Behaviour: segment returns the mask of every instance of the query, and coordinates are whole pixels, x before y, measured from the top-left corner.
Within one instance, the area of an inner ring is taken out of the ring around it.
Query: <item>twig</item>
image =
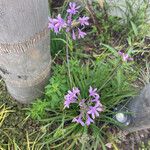
[[[100,23],[99,23],[96,15],[88,1],[86,3],[86,8],[89,12],[95,25],[97,29],[99,34],[102,32],[101,26]]]

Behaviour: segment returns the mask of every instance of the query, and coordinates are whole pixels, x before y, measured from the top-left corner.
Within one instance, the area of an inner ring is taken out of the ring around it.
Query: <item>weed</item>
[[[119,8],[124,14],[124,18],[109,15],[109,10],[112,6],[102,0],[98,0],[99,3],[86,4],[86,5],[94,24],[90,33],[96,35],[96,40],[104,51],[100,54],[97,54],[94,58],[91,56],[83,57],[84,54],[76,54],[74,50],[74,42],[71,37],[74,37],[73,30],[76,31],[76,37],[78,38],[80,30],[74,30],[78,25],[74,28],[70,27],[71,34],[65,32],[65,30],[56,35],[51,31],[51,50],[53,58],[52,76],[48,84],[45,89],[45,94],[44,98],[39,99],[32,103],[30,107],[27,110],[27,117],[19,125],[21,128],[21,133],[24,126],[26,121],[31,117],[34,121],[38,120],[40,127],[37,131],[30,132],[24,129],[23,135],[21,134],[21,140],[17,137],[18,133],[14,135],[9,131],[15,128],[9,128],[5,130],[0,130],[1,134],[0,149],[16,150],[25,149],[29,150],[52,149],[62,149],[71,150],[76,149],[87,150],[95,149],[93,150],[101,149],[106,150],[106,143],[110,142],[114,149],[118,149],[116,144],[118,139],[116,136],[109,132],[109,130],[123,126],[114,119],[115,112],[114,109],[128,100],[137,94],[137,91],[133,85],[139,74],[139,69],[136,64],[131,58],[143,49],[140,47],[144,42],[137,44],[139,40],[143,39],[146,34],[148,28],[145,15],[148,6],[146,0],[142,3],[133,7],[135,3],[126,1],[126,11],[122,10],[120,5]],[[103,106],[103,112],[100,113],[91,124],[82,126],[76,122],[73,121],[75,117],[79,115],[81,112],[80,106],[75,103],[68,108],[64,109],[65,96],[73,87],[77,87],[80,91],[80,95],[78,97],[79,101],[83,99],[87,101],[90,99],[88,90],[90,86],[97,89],[97,95],[101,96],[99,99]],[[4,120],[11,111],[9,107],[2,105],[0,108],[0,128],[3,124]],[[149,81],[149,63],[147,63],[145,68],[141,73],[141,79],[142,83],[147,84]],[[68,21],[66,10],[68,6],[68,1],[66,1],[62,9],[57,11],[61,15],[63,19]],[[87,28],[84,28],[84,24],[88,24],[87,21],[81,23],[80,27],[86,31]],[[80,12],[77,16],[73,16],[71,20],[78,20]],[[58,27],[53,19],[53,24],[57,32]],[[81,10],[82,14],[82,19],[85,19],[83,10]],[[58,54],[61,61],[57,64]],[[30,125],[31,130],[37,127]],[[66,62],[64,59],[65,54],[64,51],[66,51]],[[94,40],[90,38],[91,42],[95,42]],[[116,47],[111,47],[112,43]],[[143,144],[140,147],[145,148]],[[138,48],[135,52],[135,47]]]
[[[1,127],[5,119],[9,114],[9,113],[14,112],[14,111],[10,109],[10,108],[5,106],[5,104],[4,104],[0,106],[0,127]]]
[[[150,63],[148,62],[146,62],[145,67],[141,69],[140,76],[139,80],[145,85],[150,83]]]
[[[40,121],[45,124],[46,132],[50,132],[50,134],[44,136],[43,139],[44,140],[43,145],[51,145],[51,148],[55,148],[68,147],[67,144],[70,143],[69,149],[76,147],[78,147],[81,143],[80,143],[78,139],[82,139],[85,134],[89,137],[93,136],[92,145],[95,149],[100,146],[99,143],[105,147],[102,136],[108,136],[104,134],[106,125],[113,124],[116,126],[119,126],[119,123],[112,118],[115,113],[113,110],[117,105],[121,103],[125,100],[135,95],[136,91],[132,88],[131,84],[136,78],[134,72],[132,73],[130,69],[125,68],[118,58],[113,60],[108,57],[103,58],[99,58],[95,61],[86,61],[86,63],[82,63],[75,57],[70,60],[70,71],[72,84],[71,85],[68,75],[67,77],[68,72],[67,65],[64,61],[63,65],[57,65],[52,69],[54,70],[52,80],[51,78],[50,83],[46,88],[46,94],[45,101],[50,104],[44,109],[47,111],[47,115],[42,117]],[[95,123],[87,127],[83,127],[79,125],[72,122],[73,118],[79,115],[79,108],[75,106],[72,106],[71,109],[64,110],[64,97],[68,90],[73,87],[78,87],[81,92],[81,97],[84,98],[88,97],[88,91],[90,85],[97,88],[99,93],[101,96],[101,102],[105,107],[105,111],[101,113],[100,117],[96,119]],[[86,146],[86,141],[82,143],[82,146],[84,149]],[[32,106],[31,111],[32,113]]]
[[[130,0],[132,1],[125,0],[125,3],[124,1],[119,3],[111,2],[104,3],[104,6],[100,8],[98,3],[94,2],[93,2],[92,6],[94,15],[96,20],[97,20],[97,24],[93,27],[93,29],[92,33],[98,33],[98,30],[100,30],[99,35],[99,40],[101,43],[105,43],[109,44],[113,41],[115,40],[115,44],[118,43],[125,43],[128,37],[130,37],[133,41],[137,41],[142,39],[143,38],[147,35],[147,30],[149,29],[149,25],[147,22],[148,17],[147,15],[149,3],[147,0],[140,2],[138,1],[140,0]]]
[[[16,150],[20,150],[24,149],[29,150],[42,150],[44,147],[39,144],[41,144],[40,142],[40,138],[41,140],[42,136],[43,135],[39,134],[35,137],[33,139],[33,136],[31,136],[35,134],[31,133],[33,134],[30,134],[26,131],[25,136],[25,141],[22,141],[24,142],[20,144],[20,143],[16,137],[14,137],[10,138],[9,135],[8,136],[5,132],[7,138],[7,142],[4,143],[0,145],[0,149],[3,150],[13,150],[11,149]]]
[[[40,99],[36,100],[36,102],[33,102],[32,105],[32,109],[29,110],[30,112],[26,114],[30,114],[30,116],[34,119],[40,120],[41,118],[45,116],[45,110],[48,105],[48,104],[45,100],[41,100]]]
[[[54,109],[54,108],[60,106],[58,105],[61,100],[61,99],[67,91],[68,89],[68,85],[67,83],[69,82],[67,78],[66,79],[67,74],[66,69],[64,65],[60,66],[62,65],[57,65],[52,69],[54,70],[52,78],[50,80],[50,84],[46,86],[46,89],[45,94],[47,98],[48,100],[49,98],[49,103],[51,108]]]

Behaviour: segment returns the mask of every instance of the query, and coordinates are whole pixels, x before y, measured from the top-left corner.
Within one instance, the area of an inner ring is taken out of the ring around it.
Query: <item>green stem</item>
[[[71,87],[72,87],[72,83],[71,74],[70,67],[69,54],[69,47],[67,43],[66,45],[66,59],[68,71],[68,74]],[[67,34],[66,35],[66,41],[68,44],[69,40],[68,38],[69,38]]]

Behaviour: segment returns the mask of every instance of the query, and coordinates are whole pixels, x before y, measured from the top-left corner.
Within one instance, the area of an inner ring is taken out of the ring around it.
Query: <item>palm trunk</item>
[[[0,6],[1,10],[0,19],[1,24],[0,25],[0,74],[3,78],[6,84],[8,90],[11,95],[17,100],[22,103],[28,103],[35,99],[43,94],[44,87],[48,81],[50,74],[50,59],[51,61],[50,55],[49,44],[50,40],[49,38],[47,26],[48,22],[48,0],[0,0]]]

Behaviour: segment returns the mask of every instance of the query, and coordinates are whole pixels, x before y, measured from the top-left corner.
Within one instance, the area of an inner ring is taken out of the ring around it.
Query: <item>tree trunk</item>
[[[51,60],[49,46],[50,38],[48,34],[49,33],[47,28],[48,24],[48,0],[0,0],[0,60],[0,74],[3,78],[6,84],[8,90],[11,95],[17,100],[22,103],[30,103],[30,102],[43,94],[44,87],[48,81],[50,74],[50,68]]]

